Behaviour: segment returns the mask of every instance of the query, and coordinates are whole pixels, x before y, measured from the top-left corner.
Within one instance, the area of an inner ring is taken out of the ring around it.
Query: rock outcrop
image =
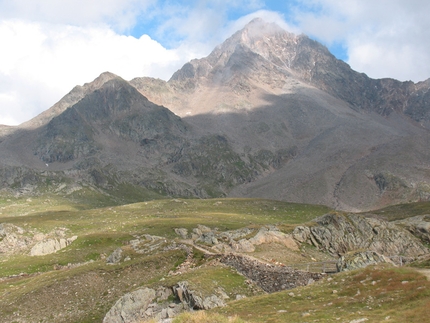
[[[389,258],[379,254],[374,251],[359,251],[357,252],[351,252],[344,255],[339,258],[337,264],[337,269],[340,273],[340,271],[347,271],[366,267],[370,265],[381,263],[388,263],[394,265],[394,264]]]
[[[153,319],[159,321],[171,319],[186,310],[206,310],[226,305],[224,299],[229,298],[222,289],[215,291],[209,295],[203,296],[201,292],[190,289],[188,281],[183,281],[176,284],[172,287],[160,287],[156,290],[149,288],[142,288],[126,294],[119,299],[104,317],[103,323],[139,323],[146,320]],[[169,301],[172,295],[175,301]]]
[[[146,315],[145,311],[146,312],[150,304],[155,299],[156,295],[155,290],[148,288],[143,288],[126,294],[119,299],[106,315],[102,323],[136,323],[141,322],[143,319],[151,317]]]
[[[34,245],[30,251],[30,255],[33,256],[41,256],[51,254],[65,248],[77,239],[77,235],[67,239],[63,238],[57,239],[49,239],[39,242],[35,245]]]
[[[123,251],[121,248],[117,248],[107,257],[106,262],[108,264],[116,264],[120,262],[122,258],[122,255]]]
[[[298,245],[291,235],[283,233],[275,226],[266,226],[261,228],[254,236],[250,237],[254,232],[254,229],[246,228],[235,230],[220,232],[215,229],[213,230],[205,226],[200,225],[192,230],[191,237],[196,243],[200,243],[211,247],[213,251],[220,253],[229,253],[233,252],[242,253],[250,253],[255,251],[255,246],[266,244],[277,243],[293,250],[298,250]],[[185,228],[178,228],[174,231],[183,238],[188,236]]]
[[[185,309],[198,310],[206,310],[218,307],[226,306],[224,299],[229,297],[224,293],[220,293],[221,295],[219,296],[214,293],[214,294],[204,297],[201,292],[195,291],[190,288],[188,282],[184,281],[176,284],[172,289],[175,296],[183,305]]]
[[[9,223],[0,223],[0,254],[10,255],[20,253],[28,253],[32,256],[40,256],[54,253],[66,247],[76,240],[78,236],[73,236],[69,238],[66,237],[67,228],[57,228],[47,234],[41,233],[36,230],[27,230]]]
[[[0,254],[12,254],[23,251],[27,250],[29,246],[33,242],[31,238],[23,235],[26,231],[22,228],[8,223],[0,223]]]
[[[253,245],[257,245],[273,243],[277,243],[283,245],[288,248],[294,250],[299,250],[298,246],[296,242],[291,235],[286,234],[280,231],[275,227],[262,227],[259,231],[254,237],[249,239],[249,242]]]
[[[413,217],[412,217],[400,220],[393,222],[395,223],[405,227],[407,230],[417,237],[424,241],[428,243],[430,243],[430,215],[421,215]]]
[[[415,237],[409,232],[401,227],[389,222],[356,214],[343,214],[331,213],[315,219],[315,225],[311,226],[297,226],[293,232],[293,237],[299,242],[306,242],[320,249],[328,252],[334,255],[342,255],[351,251],[363,250],[374,251],[385,256],[405,256],[414,258],[429,253],[429,249],[424,246],[420,240]]]

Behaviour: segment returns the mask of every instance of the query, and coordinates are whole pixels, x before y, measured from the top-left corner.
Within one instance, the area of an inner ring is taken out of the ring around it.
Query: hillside
[[[184,197],[256,197],[303,203],[321,204],[341,210],[363,211],[403,202],[428,200],[430,192],[428,110],[429,104],[428,81],[415,84],[388,79],[374,80],[354,71],[345,63],[335,58],[325,47],[303,35],[295,35],[257,18],[214,49],[208,57],[192,60],[175,73],[168,82],[144,77],[126,81],[111,73],[104,73],[90,83],[76,87],[54,106],[35,118],[17,127],[3,127],[0,131],[0,188],[9,194],[32,196],[48,192],[66,195],[76,191],[92,189],[121,202],[119,195],[134,196],[139,201],[157,196]],[[133,194],[118,194],[126,186]]]
[[[335,212],[326,207],[258,199],[173,199],[112,206],[98,193],[82,195],[75,192],[72,199],[49,195],[33,198],[16,198],[0,199],[0,322],[120,322],[127,323],[169,321],[176,315],[179,322],[191,322],[189,308],[197,317],[207,316],[209,321],[234,316],[245,322],[297,322],[305,318],[329,323],[335,318],[345,322],[366,318],[369,322],[394,321],[422,322],[428,310],[430,283],[414,266],[428,267],[429,249],[401,225],[367,216]],[[403,208],[403,215],[425,213],[429,207],[428,203]],[[373,237],[363,253],[365,234]],[[331,274],[344,267],[341,273]],[[351,226],[357,226],[358,230],[351,230]],[[400,252],[403,260],[400,268]]]

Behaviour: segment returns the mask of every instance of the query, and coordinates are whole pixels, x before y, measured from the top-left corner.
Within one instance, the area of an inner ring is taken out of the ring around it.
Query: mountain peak
[[[283,70],[285,73],[290,74],[293,67],[293,63],[297,58],[299,52],[310,46],[301,46],[308,38],[302,35],[298,36],[285,30],[275,23],[269,23],[260,18],[255,18],[225,41],[214,49],[208,57],[191,61],[173,75],[171,81],[184,81],[188,83],[187,87],[194,88],[196,84],[191,80],[196,80],[202,77],[212,80],[218,83],[221,79],[226,82],[239,73],[245,74],[249,76],[265,72],[267,70],[272,70],[274,66]]]
[[[59,101],[56,103],[49,109],[43,112],[34,118],[22,124],[21,127],[26,128],[36,128],[48,123],[53,118],[58,115],[65,111],[66,109],[75,104],[87,95],[95,90],[100,88],[107,82],[113,79],[117,79],[122,80],[122,78],[110,72],[104,72],[95,79],[91,83],[86,83],[82,86],[77,85],[67,94]]]
[[[269,23],[260,18],[255,18],[249,22],[244,28],[237,32],[242,36],[243,41],[248,41],[252,39],[258,39],[266,36],[271,36],[275,34],[281,33],[285,33],[287,32],[275,23]]]

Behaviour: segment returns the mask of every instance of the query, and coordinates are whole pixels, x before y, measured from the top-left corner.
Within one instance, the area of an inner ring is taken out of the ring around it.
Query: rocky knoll
[[[30,256],[40,256],[54,253],[66,247],[76,240],[78,236],[74,236],[67,238],[67,228],[58,228],[46,234],[39,232],[36,230],[30,230],[7,223],[0,223],[0,255],[9,255],[21,253],[29,253]]]
[[[424,246],[422,242],[406,230],[392,223],[374,218],[370,218],[355,214],[343,214],[331,213],[315,219],[315,225],[307,226],[299,226],[294,229],[293,236],[297,241],[311,244],[320,249],[328,252],[334,255],[342,255],[350,251],[363,250],[374,251],[385,256],[405,256],[415,258],[429,253],[429,249]]]
[[[298,251],[298,245],[291,235],[283,233],[275,226],[263,226],[256,234],[254,229],[246,228],[220,232],[216,229],[212,229],[202,225],[198,225],[198,227],[193,229],[192,233],[189,234],[187,229],[183,228],[178,228],[174,231],[184,239],[191,238],[194,242],[210,246],[213,251],[219,253],[229,253],[233,252],[246,253],[250,253],[255,251],[255,246],[266,244],[277,243],[295,251]]]
[[[136,323],[141,322],[144,320],[153,319],[160,320],[174,317],[184,309],[181,303],[170,303],[167,301],[168,297],[172,295],[172,289],[161,287],[156,290],[149,288],[142,288],[126,294],[119,299],[104,317],[103,323]]]
[[[144,320],[154,319],[160,321],[167,319],[171,319],[183,311],[188,310],[206,310],[221,306],[225,306],[224,298],[229,298],[221,288],[210,295],[204,297],[201,292],[197,291],[191,289],[187,281],[182,281],[171,287],[161,287],[156,290],[149,288],[142,288],[126,294],[119,299],[104,317],[103,323],[138,323]]]
[[[269,293],[287,289],[291,289],[300,286],[304,286],[322,278],[325,274],[307,272],[295,270],[284,266],[277,266],[260,262],[237,254],[229,254],[221,257],[220,262],[235,268],[239,272],[251,280],[265,291]]]

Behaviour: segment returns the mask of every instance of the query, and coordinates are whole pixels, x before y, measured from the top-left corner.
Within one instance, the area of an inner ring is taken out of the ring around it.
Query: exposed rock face
[[[144,319],[149,317],[145,313],[148,308],[150,303],[155,299],[156,295],[155,290],[148,288],[143,288],[130,293],[125,294],[124,296],[119,299],[106,315],[104,319],[103,318],[103,323],[139,323]]]
[[[293,232],[293,236],[297,241],[312,244],[318,248],[329,252],[335,255],[341,255],[351,251],[362,250],[374,251],[380,254],[388,257],[401,255],[411,257],[417,257],[429,253],[429,249],[424,246],[419,240],[404,229],[392,223],[374,218],[369,218],[355,214],[327,214],[314,220],[317,225],[308,227],[302,226],[297,226]]]
[[[292,236],[284,233],[274,226],[262,227],[255,236],[248,238],[244,238],[251,235],[255,230],[248,228],[244,228],[236,230],[220,232],[201,225],[197,226],[199,227],[193,229],[192,238],[197,243],[202,243],[211,247],[213,251],[229,253],[231,252],[246,253],[255,252],[255,246],[263,244],[277,243],[293,250],[298,250],[298,246]],[[184,229],[175,229],[175,232],[179,235],[184,234]]]
[[[430,244],[430,215],[422,215],[418,216],[412,217],[397,221],[393,222],[395,223],[405,227],[406,229],[414,235],[426,242]]]
[[[214,294],[209,296],[204,297],[197,291],[190,290],[188,282],[184,281],[177,284],[172,288],[174,294],[183,304],[185,309],[198,310],[206,310],[211,309],[217,307],[221,307],[226,305],[224,301],[223,297],[225,293],[220,296]]]
[[[26,250],[33,242],[31,238],[23,236],[26,231],[22,228],[12,224],[4,223],[0,223],[0,254],[11,254],[22,251]]]
[[[30,252],[31,257],[32,256],[39,256],[51,254],[65,248],[78,238],[76,237],[78,236],[73,236],[72,238],[64,239],[65,238],[55,239],[50,239],[44,240],[40,242],[33,246]]]
[[[9,223],[0,223],[0,255],[3,254],[9,255],[19,253],[28,253],[32,256],[40,256],[54,253],[66,247],[76,240],[78,236],[73,236],[69,238],[66,237],[66,233],[67,229],[63,228],[58,228],[47,234],[45,234],[32,230],[27,230]]]
[[[275,228],[262,227],[255,237],[249,239],[249,242],[253,245],[258,245],[272,243],[276,243],[281,244],[290,249],[295,250],[299,250],[297,243],[294,240],[291,235],[286,234],[278,230],[275,226]]]
[[[222,290],[216,291],[212,294],[205,297],[199,291],[190,290],[188,281],[182,281],[171,288],[165,287],[161,287],[156,290],[149,288],[143,288],[126,294],[120,298],[104,317],[103,323],[139,323],[145,320],[153,319],[160,321],[173,318],[184,310],[206,310],[225,305],[224,299],[229,297]],[[177,299],[173,302],[168,302],[168,298],[172,295]]]
[[[374,251],[361,251],[357,252],[350,252],[342,256],[338,259],[337,266],[337,271],[346,271],[353,270],[380,263],[385,263],[394,264],[389,258],[379,254]]]
[[[232,254],[221,257],[220,262],[233,267],[240,273],[253,281],[257,285],[267,292],[274,292],[287,289],[291,289],[300,286],[304,286],[322,278],[325,274],[307,272],[295,270],[288,267],[278,266],[267,264],[238,255]]]

